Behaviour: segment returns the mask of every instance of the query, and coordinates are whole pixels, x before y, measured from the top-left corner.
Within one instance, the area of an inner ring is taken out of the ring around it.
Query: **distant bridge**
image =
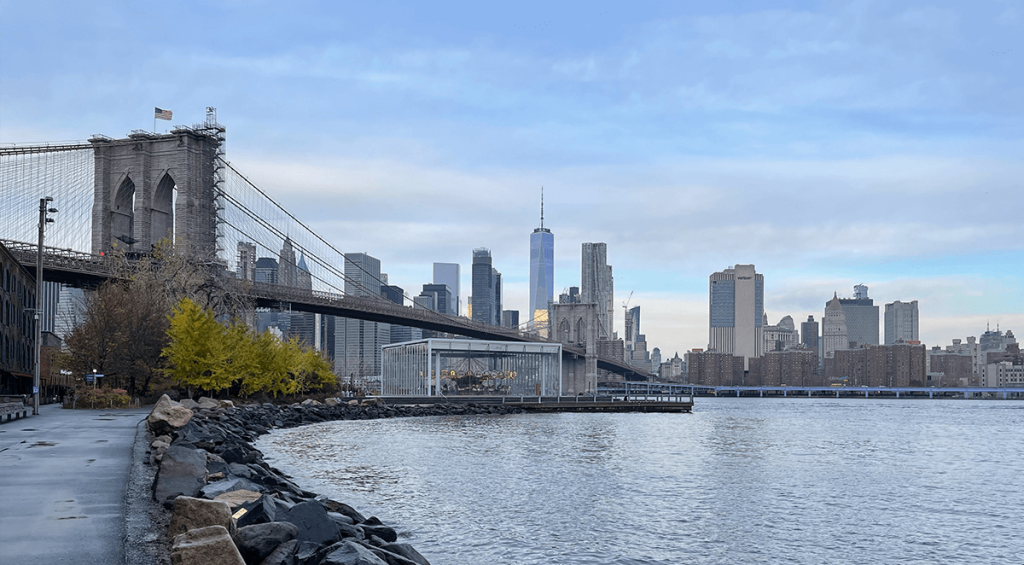
[[[105,255],[115,248],[131,254],[147,255],[160,240],[186,241],[203,256],[214,257],[225,275],[243,278],[243,287],[257,307],[276,308],[413,327],[486,340],[546,341],[538,336],[412,306],[412,297],[404,295],[405,306],[380,297],[381,280],[349,274],[344,254],[279,205],[224,158],[224,129],[209,112],[206,121],[191,127],[177,126],[167,135],[136,131],[123,140],[97,135],[87,141],[0,147],[0,239],[26,267],[35,268],[39,198],[50,195],[59,211],[47,229],[43,257],[44,280],[80,287],[97,286],[115,275],[114,263]],[[585,374],[586,390],[596,387],[597,368],[635,379],[645,378],[623,360],[603,357],[577,344],[563,344],[564,363],[576,376]],[[259,257],[271,257],[285,265],[284,248],[289,245],[304,261],[307,286],[257,282],[252,263]]]

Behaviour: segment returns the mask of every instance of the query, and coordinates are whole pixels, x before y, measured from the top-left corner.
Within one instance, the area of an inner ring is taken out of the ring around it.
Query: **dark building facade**
[[[452,291],[447,284],[430,283],[432,284],[423,284],[420,296],[430,296],[433,302],[433,310],[443,314],[456,315],[450,309],[452,302]]]
[[[825,383],[833,385],[884,387],[905,387],[926,386],[926,353],[924,345],[900,343],[891,345],[874,346],[861,349],[837,350],[833,358],[825,360]]]
[[[472,320],[501,326],[501,274],[492,265],[492,259],[490,250],[483,248],[473,249],[472,278]]]
[[[974,364],[973,357],[968,353],[961,353],[945,352],[936,346],[929,357],[930,361],[929,374],[942,374],[939,378],[939,386],[966,386],[970,384],[974,373]]]
[[[820,335],[818,322],[814,320],[813,315],[809,315],[806,322],[801,323],[800,335],[801,337],[801,343],[804,348],[817,352],[819,349],[819,337]]]
[[[31,394],[35,367],[35,319],[31,311],[35,306],[35,277],[27,270],[20,265],[7,248],[0,244],[0,265],[2,265],[2,280],[0,280],[0,301],[2,301],[2,316],[0,322],[0,392],[4,394]]]
[[[712,386],[721,386],[742,385],[744,378],[744,357],[734,355],[730,353],[722,353],[703,351],[692,351],[688,354],[687,365],[687,380],[689,384]]]
[[[759,358],[751,359],[749,363],[749,370],[744,380],[744,384],[750,386],[815,386],[820,384],[814,374],[817,367],[817,355],[816,351],[797,349],[772,351]]]

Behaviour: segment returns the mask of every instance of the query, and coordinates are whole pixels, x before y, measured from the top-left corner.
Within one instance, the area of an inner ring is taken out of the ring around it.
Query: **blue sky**
[[[1024,325],[1024,158],[1024,7],[1018,2],[698,2],[563,3],[243,2],[0,2],[0,143],[83,139],[96,132],[114,136],[152,127],[152,107],[172,108],[176,124],[199,122],[206,106],[215,106],[228,131],[228,159],[280,202],[344,251],[365,251],[380,258],[392,281],[410,291],[429,281],[431,261],[460,262],[467,289],[472,247],[490,247],[506,281],[507,307],[526,309],[529,233],[537,226],[540,185],[546,190],[546,224],[556,235],[556,291],[579,283],[580,243],[607,241],[620,305],[633,290],[650,343],[670,353],[707,345],[707,275],[737,263],[754,263],[765,276],[768,319],[820,317],[825,300],[864,282],[877,302],[920,300],[922,339],[931,346],[984,331],[986,321],[1020,332]]]

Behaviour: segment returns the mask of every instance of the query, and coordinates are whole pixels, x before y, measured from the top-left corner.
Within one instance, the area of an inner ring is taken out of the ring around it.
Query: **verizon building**
[[[726,353],[744,357],[744,369],[749,368],[748,359],[762,356],[763,342],[764,286],[763,275],[756,273],[754,265],[737,265],[733,267],[711,275],[709,283],[710,316],[709,349],[718,353]]]

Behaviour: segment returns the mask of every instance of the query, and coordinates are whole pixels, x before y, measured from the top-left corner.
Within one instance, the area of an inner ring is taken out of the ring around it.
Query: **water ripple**
[[[642,414],[571,414],[451,417],[338,422],[277,431],[257,442],[269,460],[309,489],[346,501],[365,513],[380,516],[434,563],[455,565],[487,563],[643,564],[836,563],[1017,563],[1023,546],[1016,534],[1024,520],[1024,494],[1016,487],[1024,451],[1024,402],[1004,402],[825,399],[705,399],[692,415]]]

